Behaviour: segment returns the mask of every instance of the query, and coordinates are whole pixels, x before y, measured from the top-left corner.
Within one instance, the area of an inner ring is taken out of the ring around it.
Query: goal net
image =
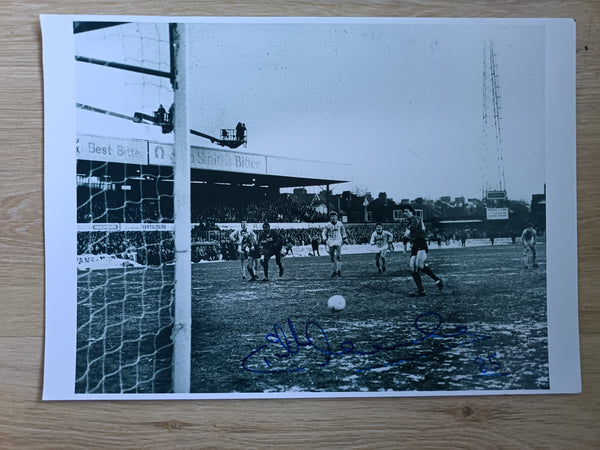
[[[147,141],[154,139],[173,142],[173,137],[151,122],[162,104],[165,110],[160,121],[168,120],[174,95],[169,77],[172,61],[169,24],[135,23],[115,24],[80,22],[74,24],[78,111],[77,120],[78,139],[77,148],[77,344],[75,393],[173,393],[176,310],[176,275],[174,170],[172,166],[155,166],[148,164]],[[133,120],[136,113],[151,118],[141,125]]]
[[[141,393],[168,392],[171,388],[172,357],[173,345],[171,338],[173,325],[174,251],[172,211],[172,193],[167,192],[172,183],[160,178],[140,181],[137,188],[121,190],[129,180],[117,178],[108,163],[95,168],[92,174],[104,169],[111,182],[99,188],[90,183],[78,186],[78,230],[77,234],[78,254],[78,276],[76,393]],[[151,185],[155,186],[156,195],[148,195]],[[138,197],[138,188],[145,194]]]

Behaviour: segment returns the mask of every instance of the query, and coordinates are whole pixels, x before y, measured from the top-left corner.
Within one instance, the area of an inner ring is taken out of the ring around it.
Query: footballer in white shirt
[[[341,221],[338,221],[338,214],[333,210],[330,214],[330,222],[327,223],[323,229],[322,235],[323,241],[328,247],[333,269],[332,278],[341,276],[341,248],[346,239],[347,235],[345,228]]]
[[[388,250],[393,249],[392,242],[393,244],[393,233],[383,229],[383,225],[377,222],[375,230],[372,234],[370,240],[370,245],[375,246],[376,248],[375,259],[378,272],[381,273],[386,271],[386,255]]]

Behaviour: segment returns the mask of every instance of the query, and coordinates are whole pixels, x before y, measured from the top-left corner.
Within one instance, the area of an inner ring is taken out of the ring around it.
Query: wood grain
[[[600,143],[600,60],[600,3],[596,1],[406,1],[288,1],[284,0],[246,1],[74,1],[52,0],[30,2],[6,0],[0,3],[0,71],[3,89],[0,105],[0,283],[2,310],[0,317],[0,391],[0,448],[94,447],[256,447],[273,446],[296,447],[483,447],[600,448],[600,314],[599,239],[600,219],[598,147]],[[153,402],[41,402],[44,319],[43,178],[43,104],[40,27],[38,13],[180,15],[500,17],[574,17],[577,22],[577,101],[579,301],[583,391],[581,395],[500,396],[431,398]]]

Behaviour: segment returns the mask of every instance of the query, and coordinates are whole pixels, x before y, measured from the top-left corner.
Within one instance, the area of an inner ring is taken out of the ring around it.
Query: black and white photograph
[[[577,245],[575,179],[575,66],[569,45],[574,43],[574,23],[564,19],[217,18],[124,16],[43,16],[45,120],[46,333],[44,395],[46,400],[247,398],[526,394],[579,392],[580,388],[577,317]]]

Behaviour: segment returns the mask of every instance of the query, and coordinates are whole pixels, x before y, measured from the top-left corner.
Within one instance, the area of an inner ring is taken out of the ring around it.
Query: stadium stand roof
[[[192,182],[199,182],[216,183],[249,186],[265,186],[281,188],[292,187],[320,186],[330,184],[342,183],[346,180],[331,179],[327,178],[311,178],[271,175],[267,174],[261,175],[205,170],[198,170],[192,170]]]
[[[226,149],[191,146],[192,182],[200,182],[255,186],[265,186],[281,188],[288,187],[327,185],[352,181],[350,164],[336,163],[271,156]],[[173,144],[134,139],[127,139],[77,134],[77,159],[118,163],[163,166],[172,166],[174,148]]]

